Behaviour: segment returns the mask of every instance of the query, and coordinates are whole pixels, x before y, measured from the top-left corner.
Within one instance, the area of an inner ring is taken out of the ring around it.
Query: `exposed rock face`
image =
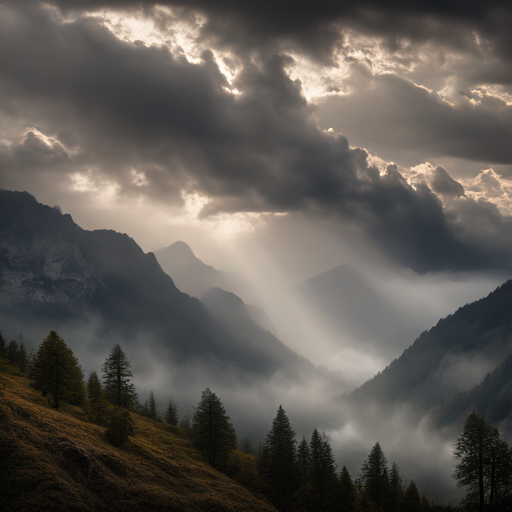
[[[98,294],[105,293],[107,286],[95,277],[93,270],[75,245],[67,241],[57,233],[34,229],[26,219],[22,219],[0,232],[0,304],[9,306],[18,303],[39,303],[70,304],[88,301]]]
[[[64,215],[54,208],[39,204],[30,194],[0,190],[0,328],[15,332],[32,328],[35,336],[40,337],[51,330],[81,333],[92,323],[98,326],[94,333],[88,333],[85,342],[110,343],[113,335],[129,343],[151,338],[174,359],[201,359],[216,360],[221,365],[228,363],[255,374],[267,374],[289,366],[302,369],[313,366],[255,324],[249,329],[241,329],[228,318],[218,318],[210,313],[199,300],[179,291],[170,277],[162,270],[153,253],[146,254],[128,235],[109,230],[86,231],[75,224],[69,215]],[[226,314],[238,317],[239,310],[230,311]]]

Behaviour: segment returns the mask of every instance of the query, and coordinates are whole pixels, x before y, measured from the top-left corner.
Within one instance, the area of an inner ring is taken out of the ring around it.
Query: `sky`
[[[283,340],[300,353],[359,382],[383,368],[391,358],[347,350],[337,352],[302,304],[286,303],[283,293],[306,279],[343,263],[356,268],[398,307],[417,320],[416,327],[427,328],[458,307],[485,295],[512,274],[512,8],[508,1],[317,1],[312,5],[286,1],[124,0],[0,0],[0,188],[29,191],[42,203],[59,206],[86,230],[104,228],[129,233],[145,251],[153,251],[179,240],[189,243],[198,257],[220,269],[239,273],[253,282],[257,302],[265,308]],[[360,435],[343,428],[332,439]]]
[[[506,2],[469,3],[387,2],[316,2],[313,10],[285,2],[203,2],[67,1],[8,0],[0,2],[0,187],[28,191],[44,204],[58,204],[85,229],[109,228],[128,233],[148,252],[184,239],[205,262],[289,287],[343,262],[373,272],[408,272],[422,276],[442,273],[446,276],[510,272],[512,257],[512,145],[512,72],[509,24],[512,13]]]
[[[510,274],[512,258],[512,74],[511,9],[507,2],[385,2],[315,2],[314,7],[288,2],[181,1],[79,0],[1,0],[0,9],[0,187],[31,192],[40,202],[59,206],[85,229],[109,228],[130,234],[145,251],[152,251],[184,239],[205,262],[223,270],[234,270],[253,280],[262,306],[280,291],[342,263],[366,272],[375,283],[410,302],[411,289],[416,290],[415,309],[430,312],[421,322],[422,328],[461,305],[484,295]],[[306,340],[295,343],[309,357]]]

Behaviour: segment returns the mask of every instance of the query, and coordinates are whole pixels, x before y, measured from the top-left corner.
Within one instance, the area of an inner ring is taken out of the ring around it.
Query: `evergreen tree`
[[[372,449],[367,459],[363,464],[361,471],[361,482],[365,493],[377,506],[385,508],[388,502],[389,488],[388,470],[387,465],[387,460],[378,442],[377,442]]]
[[[301,441],[298,446],[297,453],[297,459],[300,481],[301,485],[305,485],[309,482],[311,469],[311,455],[310,448],[308,442],[304,435]]]
[[[310,477],[310,481],[312,485],[316,504],[316,510],[321,511],[328,511],[337,508],[335,504],[338,485],[336,474],[336,467],[332,451],[329,440],[324,434],[319,434],[318,430],[314,428],[310,443],[311,464]]]
[[[158,406],[153,392],[151,389],[148,399],[147,399],[143,408],[143,415],[155,421],[159,421],[160,418],[158,412]]]
[[[191,431],[191,427],[192,428],[189,414],[185,414],[185,415],[180,421],[178,425],[185,433],[189,435]]]
[[[251,439],[248,437],[244,437],[240,443],[240,445],[239,449],[244,453],[250,455],[255,455],[256,450],[255,449],[252,444]]]
[[[130,383],[130,377],[134,377],[131,369],[131,365],[126,355],[121,348],[119,344],[116,344],[111,351],[104,364],[102,364],[104,388],[107,399],[116,406],[132,409],[137,397],[134,385]]]
[[[349,512],[355,512],[357,508],[357,495],[356,488],[352,480],[349,472],[346,466],[343,466],[340,475],[339,509],[340,511]]]
[[[5,339],[3,336],[2,332],[0,330],[0,357],[6,357],[6,344]]]
[[[286,511],[291,509],[293,504],[293,494],[297,490],[299,482],[298,468],[296,462],[296,444],[295,433],[291,427],[289,420],[283,408],[280,405],[270,431],[267,435],[264,447],[258,461],[260,473],[269,486],[271,500],[278,510]]]
[[[404,494],[404,486],[403,479],[401,475],[398,467],[396,463],[393,463],[391,471],[389,477],[389,506],[390,510],[399,510],[400,505],[402,501]]]
[[[199,401],[194,411],[191,430],[191,434],[194,445],[198,449],[204,454],[207,460],[213,467],[221,470],[225,469],[230,452],[236,448],[237,444],[236,432],[228,417],[220,400],[208,387],[202,393]]]
[[[87,396],[88,400],[86,410],[89,420],[100,425],[106,425],[108,417],[108,405],[99,379],[96,371],[91,371],[87,384]]]
[[[22,372],[27,372],[28,368],[29,361],[24,339],[21,331],[18,337],[18,361],[17,361],[19,368]]]
[[[467,487],[467,492],[463,502],[468,506],[476,507],[480,512],[484,512],[486,501],[494,506],[497,502],[498,496],[498,482],[502,479],[510,482],[510,472],[511,460],[510,450],[504,441],[500,440],[498,429],[489,423],[479,414],[474,411],[468,416],[456,444],[454,454],[458,461],[454,475],[457,480],[459,486]],[[499,469],[503,467],[503,472]]]
[[[49,396],[52,400],[54,409],[58,409],[61,399],[79,405],[83,402],[85,395],[83,383],[83,373],[72,351],[58,335],[55,331],[51,331],[40,346],[32,364],[29,375],[31,386],[40,391],[45,396]]]
[[[168,403],[164,419],[166,420],[164,421],[170,425],[177,426],[178,426],[179,421],[178,417],[178,413],[177,406],[172,397],[171,397],[168,402]]]
[[[498,507],[506,497],[510,502],[512,491],[512,453],[510,448],[504,439],[497,439],[491,448],[490,457],[490,463],[486,472],[486,478],[490,485],[490,494],[489,501],[491,510]]]
[[[17,340],[13,337],[12,337],[9,343],[6,348],[6,359],[7,359],[11,362],[18,364],[18,354],[19,352]]]
[[[422,505],[420,496],[416,485],[413,479],[411,481],[405,492],[403,499],[403,504],[402,508],[403,512],[422,512]]]
[[[110,416],[105,434],[109,442],[113,445],[118,447],[123,446],[131,435],[133,435],[134,429],[134,422],[128,410],[120,407],[115,407]]]

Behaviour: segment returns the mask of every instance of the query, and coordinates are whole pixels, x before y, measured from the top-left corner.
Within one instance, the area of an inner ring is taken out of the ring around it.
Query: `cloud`
[[[0,113],[30,127],[21,138],[6,123],[2,156],[10,183],[19,182],[40,164],[42,172],[63,172],[62,180],[73,191],[106,192],[106,202],[140,196],[163,206],[182,205],[187,194],[199,194],[208,198],[200,215],[247,212],[296,213],[319,218],[334,218],[357,227],[392,261],[420,272],[510,266],[510,222],[491,204],[462,197],[446,206],[434,191],[461,195],[456,182],[438,170],[430,184],[410,185],[397,165],[390,165],[382,172],[371,163],[367,150],[350,147],[347,137],[319,129],[299,80],[290,79],[287,69],[294,64],[290,56],[273,53],[246,59],[231,84],[221,70],[215,52],[204,50],[199,61],[193,62],[163,46],[147,46],[139,42],[129,43],[118,38],[98,19],[81,15],[64,21],[54,9],[37,4],[19,7],[3,6],[5,15],[0,22]],[[373,130],[375,141],[397,139],[401,145],[416,145],[425,139],[441,151],[506,161],[510,160],[508,109],[498,118],[472,107],[452,107],[440,97],[396,76],[375,77],[370,94],[334,98],[325,104],[355,125]],[[359,113],[372,111],[372,123]],[[414,117],[419,135],[409,130]]]
[[[400,159],[411,164],[427,159],[433,159],[445,156],[458,157],[470,160],[507,164],[512,163],[512,149],[508,141],[512,136],[512,108],[497,98],[475,105],[465,97],[458,95],[459,104],[452,104],[438,93],[430,91],[396,75],[384,74],[363,82],[358,81],[350,94],[326,97],[320,103],[316,113],[323,127],[330,127],[345,134],[357,144],[364,144],[385,159]]]

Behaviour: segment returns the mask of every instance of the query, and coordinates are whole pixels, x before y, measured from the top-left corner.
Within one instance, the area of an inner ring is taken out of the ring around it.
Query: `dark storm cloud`
[[[431,179],[430,184],[432,188],[436,193],[453,197],[460,197],[464,195],[464,187],[450,176],[443,167],[437,167],[434,171]]]
[[[415,158],[450,156],[502,164],[512,164],[512,109],[506,107],[505,102],[497,98],[484,98],[479,106],[472,104],[464,98],[456,106],[444,101],[438,93],[428,91],[403,78],[389,74],[373,77],[369,84],[358,84],[350,95],[327,97],[319,106],[317,114],[326,125],[348,135],[351,141],[356,142],[364,137],[366,145],[384,158],[393,159],[392,154],[412,152]],[[363,113],[371,111],[371,122]]]
[[[45,134],[54,135],[64,146],[49,144],[57,168],[88,169],[94,179],[108,178],[119,184],[121,193],[144,195],[159,202],[180,201],[180,190],[199,191],[212,199],[202,214],[246,211],[301,212],[323,217],[334,216],[359,225],[394,261],[419,271],[478,268],[508,264],[512,250],[509,243],[501,244],[498,258],[477,243],[486,230],[467,237],[473,226],[467,221],[481,208],[485,211],[485,222],[492,223],[495,235],[506,241],[510,224],[487,205],[473,204],[460,214],[455,210],[447,217],[437,196],[425,184],[413,189],[392,165],[383,176],[368,163],[366,151],[350,148],[346,137],[320,131],[313,120],[311,108],[302,94],[301,83],[290,79],[285,70],[291,58],[273,54],[246,62],[233,85],[242,93],[235,96],[224,89],[228,85],[209,50],[204,52],[202,62],[195,65],[163,48],[122,42],[96,20],[82,17],[64,24],[53,11],[35,6],[31,9],[5,8],[0,23],[0,106],[5,117],[13,116]],[[4,172],[20,174],[34,168],[32,154],[45,150],[44,139],[33,134],[3,153]],[[134,179],[133,171],[144,174],[142,182]],[[424,103],[431,103],[427,93]]]
[[[218,36],[218,42],[234,48],[259,48],[285,40],[301,50],[328,62],[332,51],[342,43],[339,26],[355,27],[364,32],[386,37],[385,45],[392,50],[399,46],[399,39],[404,38],[419,41],[435,37],[459,48],[475,50],[472,30],[476,29],[488,38],[499,55],[508,60],[510,56],[510,3],[504,0],[463,2],[458,0],[433,2],[429,1],[409,2],[402,0],[392,0],[384,3],[376,0],[337,2],[330,0],[321,0],[314,3],[299,3],[290,1],[250,0],[243,2],[232,0],[222,0],[213,2],[206,0],[163,0],[156,2],[149,0],[56,0],[56,4],[65,9],[89,10],[108,7],[118,9],[143,6],[148,10],[156,4],[185,8],[188,12],[197,11],[207,16],[207,22],[203,28],[203,35]]]

